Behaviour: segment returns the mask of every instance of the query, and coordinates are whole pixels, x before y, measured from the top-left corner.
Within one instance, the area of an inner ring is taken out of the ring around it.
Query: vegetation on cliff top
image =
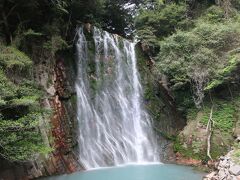
[[[228,7],[219,5],[215,5],[211,2],[203,4],[196,2],[203,9],[191,9],[190,4],[186,3],[181,3],[172,2],[168,3],[159,3],[154,5],[153,8],[140,10],[140,14],[136,19],[137,34],[144,45],[149,47],[152,56],[155,57],[159,71],[169,77],[169,87],[174,91],[190,85],[194,95],[195,103],[199,108],[204,96],[204,91],[209,90],[225,82],[224,80],[235,70],[239,63],[239,48],[240,44],[238,39],[240,38],[240,15],[237,9],[232,6]]]

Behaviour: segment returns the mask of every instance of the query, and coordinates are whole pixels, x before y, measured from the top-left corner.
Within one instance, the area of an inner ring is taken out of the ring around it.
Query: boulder
[[[206,175],[204,178],[205,179],[212,179],[215,175],[216,173],[215,172],[211,172],[211,173]]]
[[[229,168],[230,164],[229,159],[225,158],[224,160],[220,161],[219,166],[219,167],[228,168]]]
[[[237,177],[232,175],[231,178],[231,180],[238,180]]]
[[[223,168],[219,170],[218,174],[219,180],[223,180],[227,178],[227,174],[224,168]]]
[[[238,176],[240,175],[240,165],[235,165],[229,168],[229,172],[233,175]]]

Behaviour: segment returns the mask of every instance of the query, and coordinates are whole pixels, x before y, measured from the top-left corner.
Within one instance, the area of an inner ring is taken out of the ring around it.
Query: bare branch
[[[19,5],[17,4],[15,4],[9,11],[7,15],[6,14],[6,18],[8,18],[16,7]]]
[[[207,155],[212,161],[211,153],[210,155],[211,146],[211,142],[212,128],[213,122],[212,117],[213,111],[213,107],[212,105],[211,111],[210,113],[208,122],[206,130],[207,130],[208,137],[207,138]]]

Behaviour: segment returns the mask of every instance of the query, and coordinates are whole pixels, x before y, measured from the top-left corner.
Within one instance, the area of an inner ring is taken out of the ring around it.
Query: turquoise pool
[[[190,167],[177,165],[167,164],[153,164],[149,165],[129,165],[116,167],[96,169],[87,171],[74,173],[74,174],[58,176],[47,178],[45,179],[50,180],[201,180],[204,175],[204,174],[194,170]]]

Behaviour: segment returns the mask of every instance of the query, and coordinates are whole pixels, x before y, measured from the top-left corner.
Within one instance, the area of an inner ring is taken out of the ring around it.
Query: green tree
[[[186,26],[186,14],[187,12],[186,5],[181,3],[182,4],[171,3],[167,4],[160,2],[162,1],[156,1],[158,2],[153,5],[147,3],[145,7],[139,10],[139,14],[136,18],[135,20],[135,24],[137,31],[136,33],[139,39],[145,42],[149,46],[151,50],[153,55],[156,55],[159,50],[159,44],[156,42],[159,41],[165,37],[170,35],[176,31],[178,29],[180,29]]]
[[[179,31],[160,42],[160,52],[158,56],[158,61],[157,63],[160,71],[165,74],[170,78],[170,86],[173,90],[181,88],[184,86],[188,86],[192,87],[195,96],[193,97],[198,108],[204,97],[204,90],[213,79],[218,77],[221,69],[228,67],[230,62],[231,62],[232,56],[229,52],[235,52],[239,45],[237,40],[240,36],[240,27],[238,21],[236,22],[233,18],[233,22],[220,20],[218,14],[212,15],[213,11],[210,9],[206,15],[200,18],[196,24],[196,27],[188,31]],[[235,67],[238,63],[234,63]]]

